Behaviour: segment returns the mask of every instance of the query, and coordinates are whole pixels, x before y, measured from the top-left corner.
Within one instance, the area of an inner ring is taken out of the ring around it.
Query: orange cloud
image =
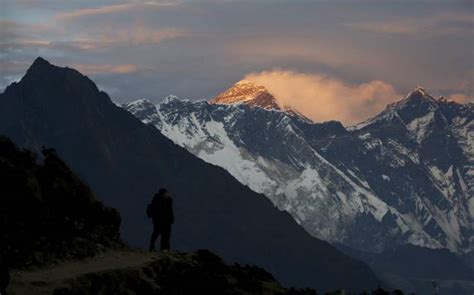
[[[460,93],[457,93],[449,95],[449,99],[450,99],[456,102],[461,103],[465,103],[474,102],[474,97],[471,97],[465,94]]]
[[[99,42],[110,45],[127,43],[132,45],[155,44],[159,43],[166,39],[171,39],[180,37],[186,35],[187,33],[181,30],[171,28],[158,30],[144,26],[134,26],[128,30],[127,29],[121,30],[118,33],[117,30],[109,30],[100,32],[99,34],[101,37]]]
[[[461,82],[454,88],[452,88],[456,90],[449,95],[447,95],[448,98],[455,101],[459,103],[465,103],[474,102],[474,69],[471,69],[465,73],[465,78],[461,80]]]
[[[264,86],[273,94],[280,104],[291,107],[317,122],[332,120],[338,120],[347,125],[358,123],[376,114],[384,109],[386,105],[401,98],[392,85],[376,80],[361,84],[356,85],[348,84],[338,79],[318,74],[307,74],[281,70],[275,70],[249,74],[244,78]]]
[[[83,17],[109,14],[118,13],[126,11],[133,9],[142,8],[146,8],[162,6],[168,6],[175,5],[178,3],[168,2],[146,2],[142,3],[128,3],[90,8],[85,8],[59,13],[55,16],[57,20],[71,20]]]
[[[153,44],[157,44],[165,40],[187,36],[189,33],[182,30],[171,28],[159,30],[144,26],[131,26],[131,27],[118,30],[109,27],[101,29],[91,33],[87,38],[78,37],[70,41],[69,45],[85,50],[100,50],[112,47],[123,46],[135,46]]]
[[[134,6],[131,4],[119,4],[117,5],[111,5],[99,7],[91,8],[86,8],[74,10],[57,14],[56,17],[57,20],[69,20],[78,18],[86,16],[107,14],[125,11],[129,9]]]
[[[86,74],[101,74],[108,73],[121,74],[125,74],[135,72],[139,70],[138,66],[131,64],[112,65],[104,64],[75,64],[71,66],[71,67],[76,69]]]

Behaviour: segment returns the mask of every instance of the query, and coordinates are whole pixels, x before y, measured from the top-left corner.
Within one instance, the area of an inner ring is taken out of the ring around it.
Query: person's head
[[[167,194],[167,190],[164,188],[160,188],[159,193],[158,191],[158,195],[163,195]]]

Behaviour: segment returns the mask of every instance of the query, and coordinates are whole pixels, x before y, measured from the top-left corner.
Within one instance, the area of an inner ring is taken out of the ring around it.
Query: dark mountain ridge
[[[0,97],[0,132],[9,136],[21,146],[37,150],[43,145],[54,146],[72,168],[84,179],[106,204],[116,208],[121,212],[123,223],[122,231],[124,239],[134,245],[145,245],[151,228],[144,212],[153,193],[160,187],[167,187],[174,195],[176,222],[173,231],[172,247],[183,250],[206,248],[215,251],[228,260],[260,265],[272,272],[282,283],[301,287],[308,286],[323,290],[342,288],[359,290],[374,287],[379,281],[366,265],[343,254],[327,243],[312,237],[295,222],[290,215],[275,208],[267,198],[242,185],[223,169],[206,163],[173,143],[152,126],[146,126],[126,111],[116,106],[104,92],[99,91],[92,81],[75,70],[53,66],[43,59],[38,57],[20,82],[11,84]]]

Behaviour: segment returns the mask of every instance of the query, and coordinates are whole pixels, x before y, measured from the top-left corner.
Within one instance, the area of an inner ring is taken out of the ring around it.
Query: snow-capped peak
[[[127,108],[141,109],[145,109],[155,106],[147,99],[140,99],[127,103],[126,103],[122,105],[129,107]]]
[[[418,116],[423,115],[429,112],[435,111],[438,107],[438,101],[429,94],[423,87],[417,86],[414,90],[409,93],[406,97],[392,106],[393,110],[403,117],[403,113],[407,113],[411,116]]]
[[[189,101],[186,99],[182,99],[175,95],[169,95],[163,99],[162,103],[166,104],[169,103],[176,101]]]
[[[245,79],[237,82],[233,86],[209,101],[210,104],[217,104],[230,105],[243,104],[255,107],[259,107],[268,110],[273,110],[280,111],[292,116],[308,122],[312,122],[311,120],[296,110],[289,106],[279,104],[273,95],[263,86]]]
[[[417,95],[424,97],[431,97],[428,92],[424,87],[420,86],[416,86],[413,91],[410,92],[407,96],[407,98],[412,96]]]
[[[358,130],[377,122],[384,121],[389,121],[393,119],[399,120],[401,116],[405,120],[411,120],[417,117],[421,117],[437,109],[439,101],[433,98],[426,89],[420,86],[417,86],[402,99],[396,102],[390,104],[380,113],[374,117],[348,128],[348,130]]]
[[[122,105],[121,107],[132,113],[145,117],[152,117],[157,113],[156,108],[154,104],[150,101],[146,99],[140,99],[135,101],[123,104]]]
[[[454,101],[444,96],[439,96],[437,100],[438,102],[445,103],[452,101]]]
[[[235,82],[235,86],[246,86],[254,87],[258,86],[254,83],[248,80],[244,79],[242,80],[241,80],[236,83]]]
[[[217,104],[241,104],[241,103],[266,109],[282,110],[281,109],[275,98],[264,86],[256,84],[250,81],[246,80],[241,80],[233,85],[232,87],[221,93],[214,98],[210,100],[210,103]]]

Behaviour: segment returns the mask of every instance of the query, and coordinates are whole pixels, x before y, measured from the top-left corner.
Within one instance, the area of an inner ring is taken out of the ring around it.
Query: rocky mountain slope
[[[265,196],[258,194],[241,184],[223,169],[202,161],[164,136],[154,127],[145,125],[128,112],[116,106],[104,92],[99,91],[93,82],[75,70],[54,66],[39,57],[20,81],[9,86],[0,96],[0,133],[6,134],[21,146],[39,150],[42,145],[53,146],[65,160],[105,203],[118,209],[122,217],[122,234],[126,241],[139,246],[146,245],[151,229],[145,214],[145,209],[153,194],[161,187],[165,187],[173,194],[176,220],[173,230],[172,248],[186,251],[204,248],[212,250],[227,260],[259,265],[271,272],[282,284],[303,287],[309,286],[322,290],[341,288],[357,290],[372,288],[378,284],[378,280],[367,265],[342,253],[327,243],[312,237],[294,221],[288,213],[279,211]]]
[[[123,244],[119,237],[120,216],[117,211],[100,203],[89,188],[76,176],[52,149],[44,149],[40,158],[35,154],[27,150],[20,150],[6,137],[0,136],[0,255],[6,259],[9,266],[18,268],[49,264],[64,260],[79,259],[96,255],[108,250],[122,248]]]
[[[153,125],[169,138],[205,161],[223,167],[242,183],[257,192],[264,194],[278,207],[291,213],[294,219],[313,235],[327,241],[341,243],[358,249],[379,251],[405,243],[432,248],[446,248],[459,253],[472,251],[474,247],[474,108],[472,104],[464,105],[433,98],[423,88],[417,88],[400,101],[390,106],[377,117],[347,129],[338,122],[314,123],[281,110],[265,107],[256,102],[249,104],[244,96],[229,91],[222,105],[219,98],[211,102],[193,102],[170,97],[155,106],[143,99],[123,106],[145,123]]]

